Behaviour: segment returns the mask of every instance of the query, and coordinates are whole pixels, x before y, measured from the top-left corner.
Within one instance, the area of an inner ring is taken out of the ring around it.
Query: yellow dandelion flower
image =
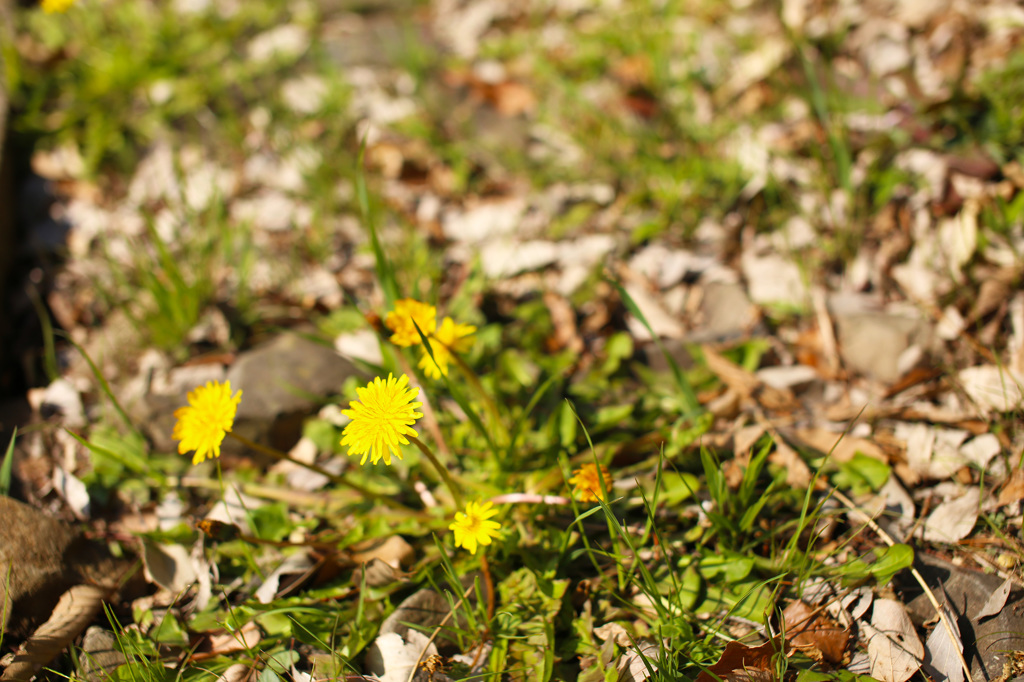
[[[601,477],[599,478],[597,465],[593,463],[586,463],[574,471],[568,482],[574,486],[574,492],[582,502],[595,502],[600,499],[604,501],[605,495],[601,483],[602,477],[606,487],[611,487],[611,478],[608,469],[602,464],[600,468]]]
[[[474,343],[475,325],[457,324],[449,317],[445,317],[439,329],[428,340],[433,357],[424,348],[422,358],[417,365],[423,370],[425,375],[433,379],[439,379],[442,375],[447,376],[448,372],[448,365],[453,352],[464,353],[470,349]]]
[[[419,392],[419,388],[408,388],[408,376],[402,374],[397,380],[390,373],[386,381],[377,377],[365,387],[357,388],[358,400],[350,402],[350,408],[341,412],[352,420],[344,429],[341,445],[348,446],[350,455],[363,455],[360,464],[365,464],[368,457],[374,465],[382,459],[386,465],[390,465],[392,453],[401,460],[400,444],[408,444],[407,436],[418,436],[417,431],[410,427],[424,414],[414,411],[423,403],[412,402]]]
[[[468,502],[465,512],[456,512],[454,521],[448,528],[455,533],[455,547],[463,547],[472,554],[475,554],[478,545],[485,546],[491,544],[492,538],[499,537],[500,523],[488,520],[498,513],[491,502]]]
[[[220,447],[226,433],[231,431],[242,392],[231,393],[230,381],[222,383],[210,381],[188,393],[187,397],[189,405],[178,409],[173,413],[177,420],[172,433],[173,438],[180,441],[178,449],[181,455],[194,450],[193,464],[198,464],[206,459],[220,457]]]
[[[394,310],[388,313],[385,319],[385,325],[394,332],[390,338],[391,342],[399,346],[408,347],[421,344],[422,340],[416,329],[416,324],[425,336],[432,335],[436,328],[436,308],[429,304],[410,299],[402,299],[396,302]]]
[[[42,10],[46,13],[64,13],[74,4],[75,0],[42,0],[41,5]]]

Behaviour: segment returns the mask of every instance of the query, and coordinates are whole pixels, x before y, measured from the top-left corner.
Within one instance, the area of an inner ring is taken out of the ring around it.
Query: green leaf
[[[661,476],[663,490],[661,502],[670,507],[677,505],[693,496],[700,488],[700,482],[697,476],[689,473],[663,472]]]
[[[0,469],[0,495],[8,496],[9,494],[12,477],[13,453],[17,435],[17,427],[15,426]]]
[[[618,425],[633,414],[634,408],[630,403],[626,405],[618,405],[605,407],[598,410],[594,417],[595,427],[601,427],[614,426]]]
[[[858,557],[842,565],[838,572],[846,584],[854,584],[872,577],[882,586],[886,585],[898,572],[913,565],[914,551],[909,545],[898,544],[891,547],[878,548],[874,551],[875,559],[872,563]]]
[[[914,549],[907,544],[897,544],[887,548],[880,548],[875,551],[876,559],[871,571],[881,587],[888,584],[897,573],[912,566],[914,557]]]
[[[578,432],[577,420],[576,415],[571,405],[567,402],[560,404],[559,411],[559,440],[562,447],[567,448],[575,442]]]
[[[856,493],[864,492],[866,487],[876,492],[887,482],[891,473],[891,469],[886,463],[858,452],[850,460],[841,464],[838,471],[832,477],[833,485],[838,488],[849,489]]]

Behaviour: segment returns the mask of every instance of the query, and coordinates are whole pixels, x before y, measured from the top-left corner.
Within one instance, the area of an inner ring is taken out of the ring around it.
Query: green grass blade
[[[375,265],[378,279],[385,297],[385,307],[390,311],[398,297],[398,287],[393,266],[385,254],[379,238],[374,214],[370,206],[364,168],[364,160],[366,148],[365,136],[360,145],[355,180],[356,194],[363,220],[369,233],[375,260]]]
[[[641,322],[650,334],[656,346],[663,356],[671,369],[675,381],[683,397],[686,409],[687,416],[699,414],[702,410],[693,387],[686,378],[675,360],[667,351],[643,313],[622,285],[617,280],[608,280],[618,291],[628,311]]]
[[[82,356],[86,361],[91,371],[99,384],[101,390],[104,394],[111,402],[121,419],[129,429],[140,437],[144,439],[143,435],[135,425],[114,395],[107,381],[86,351],[77,343],[66,334],[61,334]]]
[[[13,455],[17,434],[17,427],[14,428],[11,439],[6,451],[3,462],[0,465],[0,495],[9,496],[10,487],[12,479]]]
[[[146,475],[156,474],[160,478],[164,478],[159,474],[152,471],[145,464],[123,456],[109,449],[94,444],[78,434],[68,429],[64,430],[91,452],[110,458],[137,474]]]

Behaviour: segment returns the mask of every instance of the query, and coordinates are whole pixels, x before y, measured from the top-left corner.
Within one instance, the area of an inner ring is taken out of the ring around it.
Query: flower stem
[[[288,454],[274,448],[262,445],[232,431],[227,434],[246,447],[281,461],[287,461],[324,476],[334,483],[348,488],[370,499],[396,509],[408,509],[407,507],[391,497],[374,492],[360,485],[350,481],[341,475],[334,474],[313,463],[307,463],[297,459]]]
[[[417,447],[432,464],[451,493],[456,507],[461,509],[464,506],[461,494],[458,487],[447,470],[438,460],[434,454],[427,446],[414,436],[407,436],[408,440]]]
[[[487,603],[487,610],[488,628],[490,628],[490,624],[494,617],[495,605],[495,599],[493,581],[485,551],[481,555],[481,571],[483,575],[485,592]]]

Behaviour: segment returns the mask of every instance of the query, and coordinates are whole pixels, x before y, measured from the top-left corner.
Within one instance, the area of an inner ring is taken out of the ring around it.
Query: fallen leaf
[[[4,682],[28,682],[42,667],[50,662],[86,628],[99,611],[103,601],[109,598],[112,592],[109,588],[92,585],[76,585],[62,595],[48,620],[35,631],[22,645],[0,677]]]
[[[969,535],[978,518],[979,512],[980,491],[976,488],[970,488],[961,498],[940,504],[929,516],[924,523],[922,537],[926,542],[956,543]]]
[[[143,559],[145,574],[148,580],[174,593],[182,592],[193,584],[197,579],[197,574],[190,555],[185,547],[175,544],[159,544],[147,539],[143,539]]]
[[[787,645],[798,649],[816,660],[821,658],[836,665],[843,660],[851,634],[828,617],[801,600],[797,600],[789,604],[783,612],[787,639]]]
[[[262,634],[255,621],[249,621],[240,628],[232,632],[225,632],[210,636],[210,653],[221,655],[255,649],[262,639]]]
[[[405,633],[404,637],[395,632],[390,632],[379,635],[367,651],[365,665],[368,672],[378,677],[381,682],[407,682],[417,663],[438,653],[436,647],[427,636],[415,630],[409,629]]]
[[[1013,585],[1012,579],[1006,579],[999,588],[994,591],[986,601],[974,619],[977,623],[988,617],[998,615],[1004,607]]]
[[[998,504],[1002,506],[1014,503],[1024,498],[1024,469],[1018,469],[1014,470],[1000,491],[998,498]]]
[[[413,561],[414,557],[414,551],[412,546],[400,536],[396,535],[382,540],[376,540],[368,542],[358,543],[350,547],[352,551],[351,560],[357,563],[365,563],[375,559],[380,559],[394,568],[398,568]]]
[[[874,602],[870,624],[865,624],[864,629],[868,638],[868,652],[871,668],[870,675],[881,682],[905,682],[912,677],[921,666],[924,654],[924,647],[919,638],[904,605],[898,601],[887,599],[879,599]]]
[[[657,661],[660,653],[660,646],[653,642],[645,640],[638,643],[638,647],[631,647],[622,655],[617,665],[618,675],[618,682],[643,682],[652,677],[652,674],[658,671]]]
[[[968,396],[981,408],[988,411],[1005,412],[1016,409],[1022,402],[1021,378],[1006,368],[993,365],[984,365],[964,369],[959,372],[958,378]]]
[[[830,431],[817,427],[798,429],[795,432],[796,437],[805,444],[824,453],[830,453],[835,461],[841,463],[849,461],[859,452],[880,461],[887,462],[888,458],[879,446],[868,439]]]
[[[537,97],[530,88],[523,84],[513,81],[506,81],[489,87],[486,98],[491,101],[498,112],[505,116],[514,116],[531,113],[536,109]]]
[[[938,591],[941,597],[943,613],[953,629],[953,639],[942,621],[937,623],[928,637],[925,644],[925,655],[922,667],[925,673],[937,680],[945,679],[949,682],[964,682],[964,672],[960,662],[960,656],[964,650],[956,620],[956,616],[948,606],[949,600],[940,582]]]
[[[781,439],[776,437],[774,450],[768,456],[769,462],[787,469],[786,483],[797,489],[804,489],[811,483],[812,475],[809,467],[800,456],[798,452],[792,448]]]
[[[315,565],[306,552],[297,552],[287,556],[265,580],[256,591],[255,595],[260,604],[269,604],[277,597],[281,587],[281,581],[285,576],[308,575]]]
[[[773,682],[775,678],[775,668],[772,660],[779,651],[778,643],[773,640],[756,647],[751,647],[736,641],[729,642],[718,662],[699,674],[696,682],[718,682],[717,677],[726,682]]]
[[[91,500],[86,486],[78,477],[55,464],[52,479],[54,488],[67,503],[78,520],[89,519],[91,511]]]
[[[217,680],[217,682],[242,682],[247,679],[250,673],[253,669],[249,666],[241,663],[237,663],[228,667]]]

